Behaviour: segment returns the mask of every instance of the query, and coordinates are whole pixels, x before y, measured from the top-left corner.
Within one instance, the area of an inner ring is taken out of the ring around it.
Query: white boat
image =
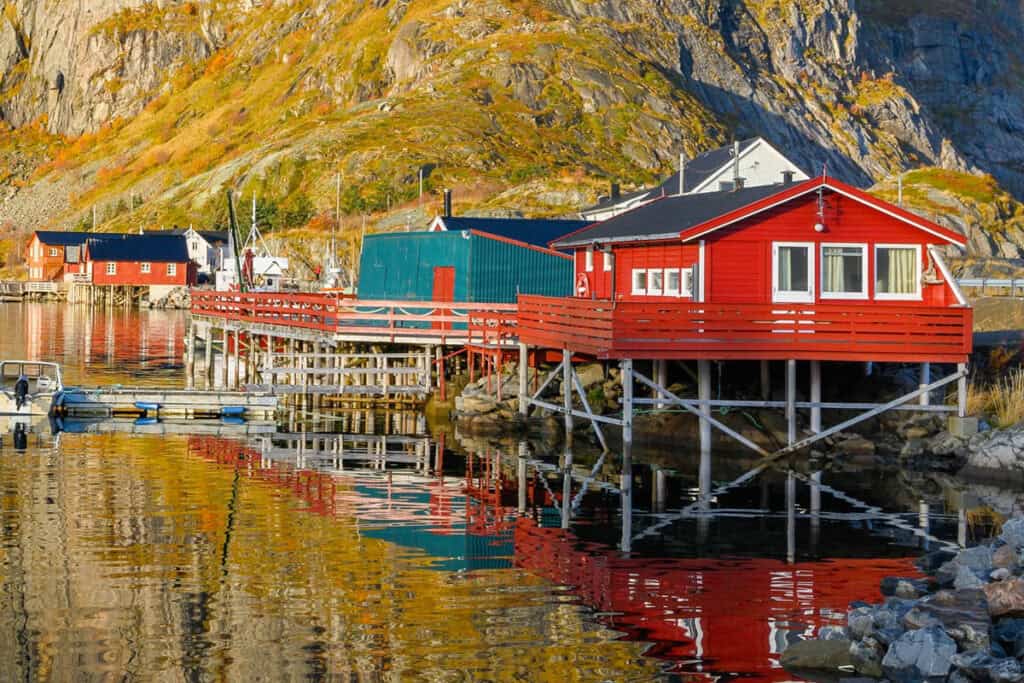
[[[0,360],[0,415],[9,416],[47,416],[51,414],[56,400],[64,388],[59,364],[54,363],[24,360]]]

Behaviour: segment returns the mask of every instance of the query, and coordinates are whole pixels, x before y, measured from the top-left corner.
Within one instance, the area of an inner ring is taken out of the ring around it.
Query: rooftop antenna
[[[679,158],[679,195],[684,195],[686,191],[685,187],[686,153],[680,153]]]

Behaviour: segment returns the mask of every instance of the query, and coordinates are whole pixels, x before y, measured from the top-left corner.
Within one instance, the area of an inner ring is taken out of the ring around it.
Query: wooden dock
[[[105,388],[83,389],[69,388],[63,392],[56,407],[58,414],[64,417],[107,417],[126,416],[160,418],[205,418],[236,417],[246,419],[273,419],[278,405],[277,397],[265,393],[228,391],[204,391],[149,388]]]

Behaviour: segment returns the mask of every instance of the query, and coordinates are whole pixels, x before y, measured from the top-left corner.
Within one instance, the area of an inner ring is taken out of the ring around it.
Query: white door
[[[794,302],[809,303],[814,301],[814,243],[805,243],[773,242],[772,271],[772,282],[773,302]]]

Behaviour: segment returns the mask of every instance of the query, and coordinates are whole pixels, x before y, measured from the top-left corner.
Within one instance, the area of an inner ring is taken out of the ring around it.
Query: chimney
[[[787,170],[782,172],[783,180],[783,185],[786,186],[793,184],[794,180],[794,172],[791,170]]]
[[[448,218],[452,217],[452,189],[445,189],[443,193],[444,200],[443,217]]]
[[[611,183],[610,193],[611,199],[614,201],[621,199],[621,191],[619,183],[615,182]]]

